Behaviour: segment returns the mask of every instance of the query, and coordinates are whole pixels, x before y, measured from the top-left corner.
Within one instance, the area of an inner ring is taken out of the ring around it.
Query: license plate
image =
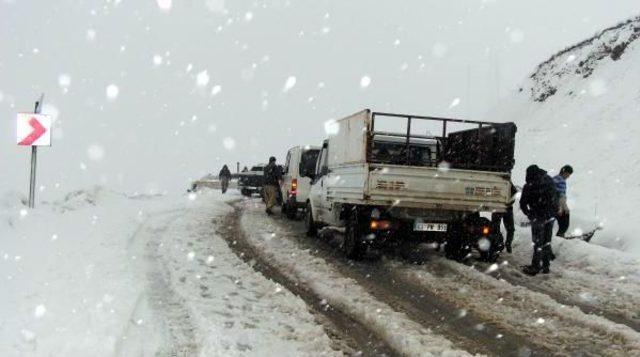
[[[414,231],[429,232],[429,231],[434,232],[446,232],[447,230],[447,224],[439,223],[422,223],[418,222],[414,224]]]

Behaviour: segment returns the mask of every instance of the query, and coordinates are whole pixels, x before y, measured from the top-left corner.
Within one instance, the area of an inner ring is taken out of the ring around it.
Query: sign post
[[[34,209],[35,205],[36,170],[37,166],[37,146],[51,146],[51,130],[52,120],[50,116],[41,114],[44,97],[43,93],[40,98],[35,104],[34,113],[18,113],[17,118],[17,144],[23,146],[31,146],[31,163],[30,178],[29,201],[29,207]]]

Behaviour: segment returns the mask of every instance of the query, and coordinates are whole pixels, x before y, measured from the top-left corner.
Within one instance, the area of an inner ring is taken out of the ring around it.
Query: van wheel
[[[306,206],[305,213],[305,221],[306,235],[310,237],[316,236],[317,234],[317,226],[313,219],[311,204],[308,202]]]
[[[292,220],[296,219],[297,215],[297,207],[294,207],[289,204],[285,202],[283,205],[282,210],[285,215],[287,218]]]
[[[362,239],[363,234],[357,210],[354,208],[350,214],[347,224],[343,246],[343,249],[347,258],[355,260],[361,260],[366,251],[366,247]]]

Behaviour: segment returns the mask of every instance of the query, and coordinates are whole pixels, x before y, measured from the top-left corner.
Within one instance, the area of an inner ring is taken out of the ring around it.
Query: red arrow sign
[[[24,145],[28,146],[33,144],[37,140],[44,134],[46,133],[46,129],[36,118],[32,117],[29,121],[29,125],[33,128],[33,131],[26,137],[17,144]]]

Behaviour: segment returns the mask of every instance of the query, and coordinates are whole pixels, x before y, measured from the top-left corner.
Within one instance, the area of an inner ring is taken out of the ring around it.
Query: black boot
[[[524,266],[522,270],[524,274],[531,275],[529,276],[534,276],[538,274],[539,273],[539,269],[533,266],[529,265],[528,266]]]

